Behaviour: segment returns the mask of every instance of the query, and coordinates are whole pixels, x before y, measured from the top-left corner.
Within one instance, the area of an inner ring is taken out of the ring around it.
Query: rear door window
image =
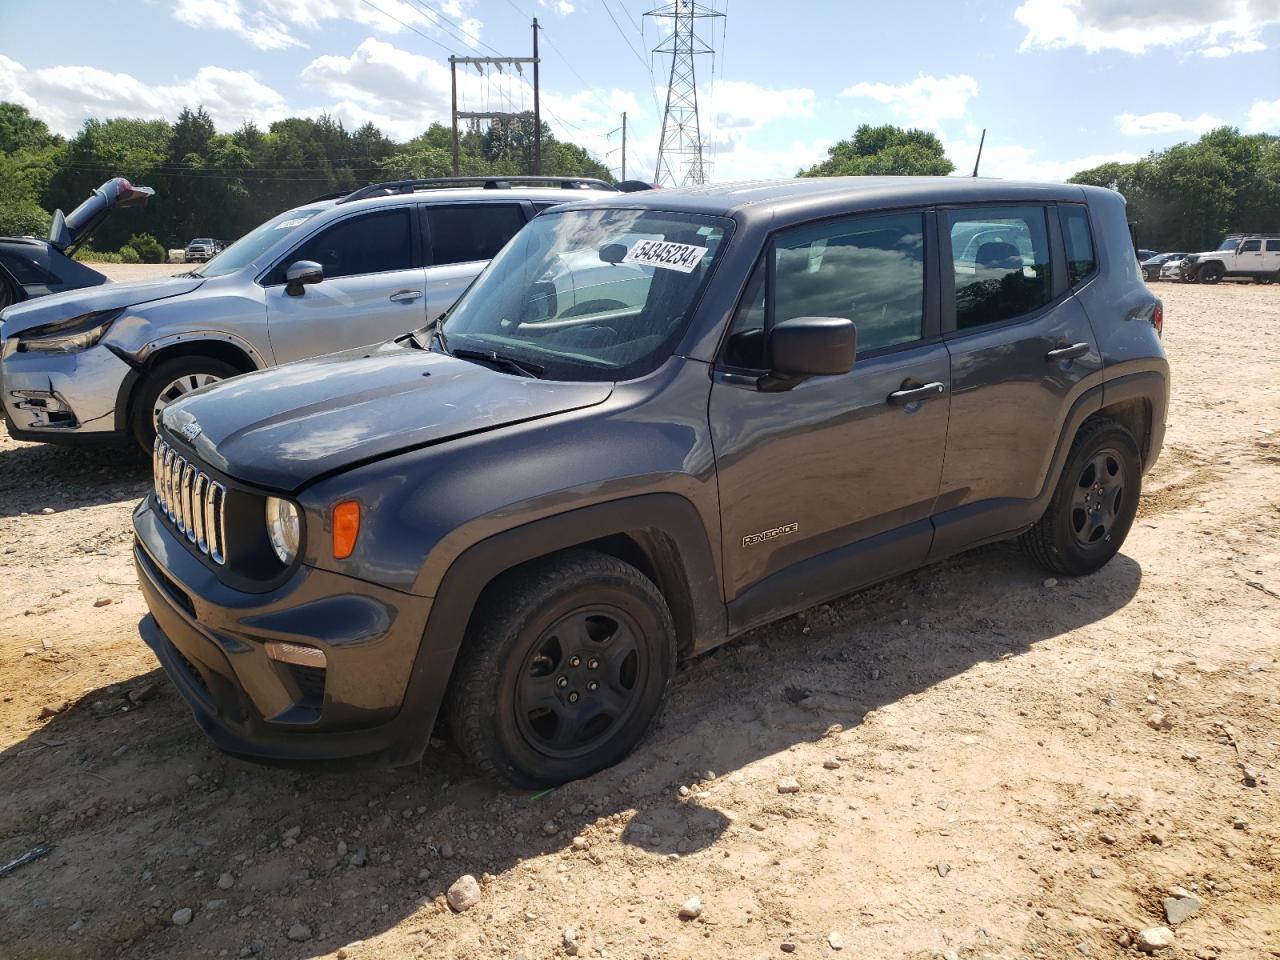
[[[474,203],[454,205],[432,205],[424,207],[432,253],[431,263],[436,266],[459,263],[491,260],[526,223],[524,210],[520,204]]]
[[[1280,252],[1280,239],[1268,239],[1266,242],[1266,252]]]
[[[1014,319],[1034,312],[1052,300],[1051,262],[1045,209],[1039,206],[978,208],[946,211],[946,221],[951,245],[956,329],[965,330]]]
[[[1094,273],[1096,266],[1096,260],[1092,240],[1087,210],[1083,205],[1063,204],[1057,208],[1062,231],[1070,285],[1075,286]],[[1172,258],[1175,254],[1170,254],[1161,258],[1161,262]]]

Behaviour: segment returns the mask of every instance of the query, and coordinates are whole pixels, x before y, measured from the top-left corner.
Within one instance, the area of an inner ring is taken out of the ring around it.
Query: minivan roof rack
[[[351,192],[337,202],[342,203],[365,199],[370,197],[412,193],[418,190],[453,187],[481,187],[485,189],[509,189],[515,186],[533,186],[556,187],[573,190],[594,189],[616,191],[614,185],[600,179],[583,177],[533,176],[515,175],[511,176],[444,177],[400,180],[371,184]]]

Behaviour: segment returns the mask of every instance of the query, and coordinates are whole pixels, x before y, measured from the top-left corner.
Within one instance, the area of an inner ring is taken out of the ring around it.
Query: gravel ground
[[[370,765],[260,766],[221,755],[207,743],[135,632],[144,611],[129,559],[129,511],[149,486],[148,465],[128,450],[57,450],[0,439],[0,832],[0,864],[42,844],[49,854],[0,878],[0,958],[244,956],[390,958],[712,957],[1007,958],[1138,957],[1138,941],[1164,958],[1280,958],[1280,397],[1280,287],[1161,285],[1175,391],[1164,455],[1147,481],[1139,519],[1120,557],[1091,577],[1054,583],[1007,545],[988,547],[760,630],[682,667],[661,729],[621,767],[544,795],[506,791],[477,778],[450,745],[434,745],[421,767],[390,772]]]

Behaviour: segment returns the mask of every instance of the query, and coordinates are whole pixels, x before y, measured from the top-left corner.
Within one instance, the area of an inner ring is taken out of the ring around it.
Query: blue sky
[[[979,131],[988,128],[983,174],[1055,180],[1109,159],[1127,160],[1195,136],[1221,122],[1280,135],[1280,0],[1039,0],[867,3],[850,0],[703,0],[728,15],[713,32],[717,56],[698,61],[704,130],[718,180],[785,175],[825,157],[825,148],[864,122],[916,125],[938,132],[959,169],[971,169]],[[73,133],[87,116],[174,117],[184,104],[204,103],[221,130],[295,114],[332,113],[351,126],[370,119],[399,141],[413,136],[434,120],[449,121],[448,55],[529,55],[531,15],[543,25],[543,113],[558,135],[580,142],[617,170],[619,114],[626,109],[630,123],[629,176],[652,174],[668,63],[647,51],[661,40],[657,23],[642,16],[654,0],[56,0],[0,0],[0,98],[23,103],[63,134]],[[526,75],[465,81],[464,107],[531,104]]]

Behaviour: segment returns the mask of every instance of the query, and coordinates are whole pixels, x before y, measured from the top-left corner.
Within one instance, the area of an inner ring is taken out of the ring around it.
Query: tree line
[[[203,107],[185,108],[174,122],[124,118],[87,120],[75,136],[63,139],[21,105],[0,101],[0,235],[47,235],[53,209],[71,210],[107,179],[118,175],[157,190],[145,208],[118,210],[93,237],[94,248],[105,251],[144,246],[150,233],[165,247],[180,247],[196,236],[232,241],[272,215],[324,195],[348,192],[369,183],[411,177],[449,176],[452,171],[452,130],[438,122],[407,143],[395,143],[370,122],[351,132],[333,117],[281,119],[263,129],[249,121],[232,133],[219,133]],[[533,127],[531,119],[517,118],[460,136],[460,168],[463,175],[516,175],[533,170]],[[609,171],[580,146],[559,140],[542,124],[543,174],[597,177],[613,182]]]
[[[105,179],[120,175],[158,191],[145,209],[121,211],[106,222],[93,241],[96,249],[110,251],[125,246],[154,257],[151,234],[165,247],[176,247],[199,235],[231,242],[269,216],[312,199],[388,179],[446,176],[452,172],[451,130],[439,122],[406,143],[395,143],[370,122],[351,132],[332,117],[282,119],[264,129],[249,121],[232,133],[218,133],[204,108],[184,109],[176,120],[90,119],[69,139],[52,134],[45,123],[18,104],[0,102],[0,235],[46,234],[52,209],[71,210]],[[1075,174],[1070,181],[1114,188],[1125,194],[1141,245],[1165,250],[1214,248],[1226,233],[1242,231],[1280,232],[1280,137],[1224,127],[1130,163],[1110,163]],[[864,124],[849,138],[829,147],[827,159],[798,172],[798,176],[896,175],[949,175],[955,170],[936,134],[916,129]],[[532,119],[518,118],[461,136],[459,165],[464,175],[518,175],[533,170]],[[590,176],[612,181],[609,170],[578,145],[556,139],[543,124],[543,172],[550,175]]]
[[[1222,127],[1206,133],[1196,143],[1182,143],[1130,163],[1109,163],[1075,174],[1068,182],[1113,188],[1125,196],[1139,245],[1163,251],[1200,251],[1216,248],[1226,234],[1236,232],[1280,232],[1280,137],[1266,134],[1243,135],[1235,127]],[[890,126],[861,125],[852,139],[832,145],[825,161],[800,172],[798,176],[875,175],[946,175],[955,171],[939,139],[931,132]]]

